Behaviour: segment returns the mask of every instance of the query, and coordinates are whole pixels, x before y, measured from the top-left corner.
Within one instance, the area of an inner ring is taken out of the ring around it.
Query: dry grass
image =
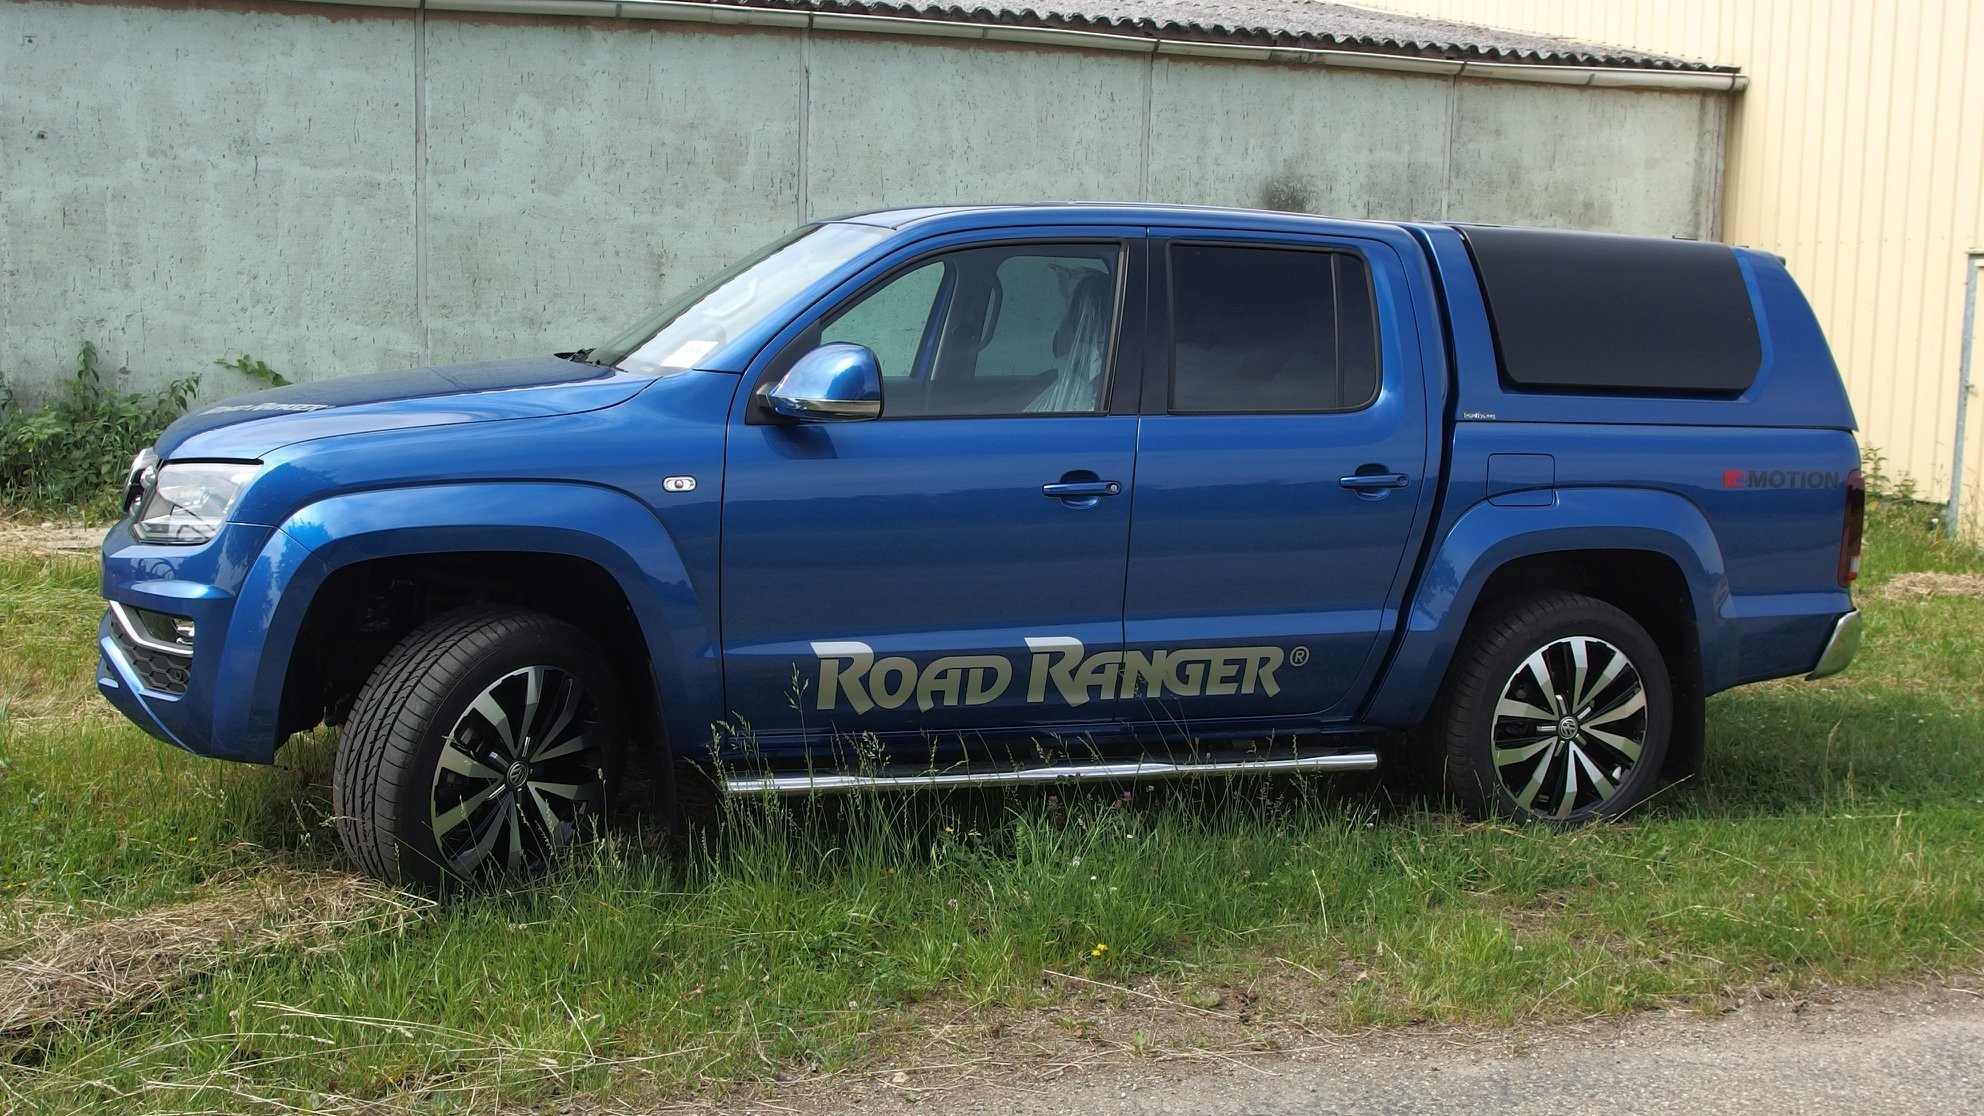
[[[76,910],[16,904],[12,939],[0,951],[18,954],[0,963],[0,1036],[64,1025],[101,1012],[136,1009],[157,1002],[207,968],[281,950],[325,948],[352,935],[402,929],[431,904],[354,875],[323,873],[274,873],[224,886],[202,899],[134,913],[78,917]]]
[[[748,1110],[815,1115],[850,1112],[852,1103],[894,1108],[1016,1093],[1038,1093],[1128,1068],[1141,1077],[1217,1064],[1275,1077],[1265,1063],[1298,1055],[1351,1050],[1374,1030],[1345,1034],[1322,1024],[1342,986],[1364,978],[1354,973],[1328,975],[1285,959],[1235,980],[1197,983],[1134,977],[1118,983],[1049,970],[1037,989],[1040,1002],[1015,1010],[942,998],[914,1005],[894,1029],[874,1035],[878,1055],[866,1064],[823,1073],[801,1072],[736,1088],[721,1099],[683,1099],[682,1110],[700,1113]],[[602,1106],[597,1112],[650,1112],[645,1098],[631,1107]]]
[[[1917,601],[1942,596],[1952,596],[1984,599],[1984,575],[1935,571],[1916,571],[1896,575],[1881,589],[1881,597],[1888,601]]]
[[[87,554],[97,548],[108,530],[107,526],[78,527],[0,513],[0,552],[59,552]]]

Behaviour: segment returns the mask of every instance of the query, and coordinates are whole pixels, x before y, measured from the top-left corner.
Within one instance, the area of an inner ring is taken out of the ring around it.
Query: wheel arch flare
[[[320,592],[341,572],[384,561],[480,555],[545,556],[587,563],[604,573],[624,598],[648,664],[646,684],[659,703],[665,736],[679,743],[697,739],[697,727],[717,719],[711,696],[721,691],[713,603],[691,580],[672,536],[648,508],[623,493],[595,486],[531,483],[479,484],[410,487],[341,495],[302,508],[281,524],[248,573],[225,643],[228,671],[246,700],[216,704],[213,754],[268,762],[284,735],[284,703],[297,701],[285,680]]]

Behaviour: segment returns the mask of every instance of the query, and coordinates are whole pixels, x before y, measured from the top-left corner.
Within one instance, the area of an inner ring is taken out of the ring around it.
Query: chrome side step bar
[[[1185,777],[1206,774],[1268,773],[1298,771],[1362,771],[1376,769],[1380,759],[1374,751],[1346,750],[1277,758],[1209,758],[1201,761],[1169,762],[1150,760],[1059,764],[1033,767],[932,770],[882,769],[870,774],[851,774],[834,771],[721,771],[719,781],[725,792],[736,795],[788,795],[860,789],[944,788],[1036,784],[1083,780],[1126,780]]]

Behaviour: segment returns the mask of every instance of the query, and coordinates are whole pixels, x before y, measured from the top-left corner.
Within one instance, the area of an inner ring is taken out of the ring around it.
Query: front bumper
[[[100,659],[96,680],[99,690],[112,705],[146,732],[158,739],[190,751],[196,751],[169,729],[159,715],[161,708],[168,712],[184,697],[153,688],[151,674],[133,661],[130,642],[111,613],[107,610],[99,626],[98,638]]]
[[[229,523],[209,544],[171,548],[137,541],[121,523],[110,531],[102,547],[102,592],[110,605],[99,626],[98,689],[113,706],[152,736],[196,754],[254,762],[273,760],[275,696],[265,693],[257,668],[265,650],[266,609],[241,606],[241,592],[255,593],[268,579],[258,576],[269,562],[271,528]],[[172,646],[150,637],[135,620],[137,609],[190,619],[197,634],[187,646]],[[273,599],[266,591],[250,601]]]
[[[1806,676],[1807,680],[1815,680],[1839,673],[1847,668],[1856,653],[1862,639],[1863,625],[1861,614],[1855,609],[1838,618],[1816,667]]]

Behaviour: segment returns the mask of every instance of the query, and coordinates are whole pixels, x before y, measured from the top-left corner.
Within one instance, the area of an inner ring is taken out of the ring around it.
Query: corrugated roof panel
[[[1522,64],[1731,73],[1737,68],[1564,38],[1383,11],[1320,0],[1085,0],[1035,5],[976,5],[907,3],[884,0],[708,0],[733,7],[879,16],[949,22],[1058,28],[1223,43],[1265,44],[1407,56]]]

